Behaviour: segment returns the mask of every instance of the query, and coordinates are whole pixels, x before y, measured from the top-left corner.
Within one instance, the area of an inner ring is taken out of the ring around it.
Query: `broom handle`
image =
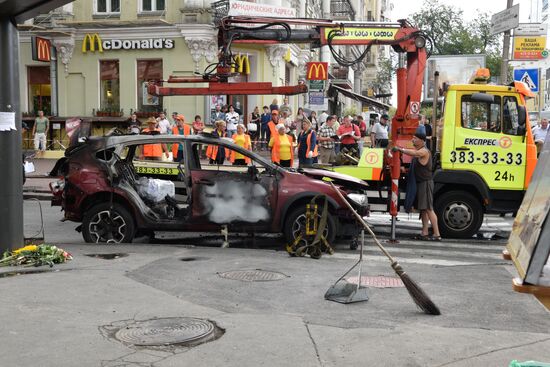
[[[368,225],[364,220],[351,205],[344,197],[338,188],[331,182],[328,182],[334,190],[354,215],[356,218],[370,234],[373,238],[376,244],[380,249],[388,258],[393,264],[395,261],[391,255],[387,251],[378,240],[373,232]]]

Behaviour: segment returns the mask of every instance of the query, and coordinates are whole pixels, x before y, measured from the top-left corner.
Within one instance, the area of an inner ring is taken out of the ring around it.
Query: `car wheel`
[[[126,208],[117,203],[113,203],[112,209],[109,203],[103,203],[92,206],[85,214],[82,225],[82,232],[84,240],[89,243],[131,243],[135,234],[135,225],[132,217]]]
[[[435,204],[435,210],[438,220],[438,225],[440,232],[443,237],[458,238],[469,238],[477,233],[482,224],[483,218],[483,212],[480,202],[471,193],[460,191],[450,191],[437,198]]]
[[[293,244],[301,233],[305,233],[306,217],[306,210],[305,205],[299,207],[292,211],[285,221],[284,233],[287,244]],[[332,245],[336,236],[336,222],[333,215],[328,211],[327,224],[324,231],[324,235],[328,242],[328,243]],[[308,241],[305,237],[300,240],[302,246],[309,245],[311,241]],[[323,207],[319,205],[318,212],[318,219],[320,220]]]

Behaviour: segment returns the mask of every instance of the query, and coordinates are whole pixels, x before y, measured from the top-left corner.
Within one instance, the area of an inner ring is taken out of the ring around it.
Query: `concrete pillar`
[[[323,19],[326,19],[331,18],[330,7],[330,0],[322,0],[322,15]],[[331,55],[330,50],[328,46],[324,46],[322,47],[321,48],[321,53],[320,55],[321,61],[331,63]]]
[[[22,246],[24,241],[23,228],[22,161],[22,140],[19,83],[19,47],[18,32],[15,26],[8,17],[0,18],[0,75],[2,75],[2,83],[0,83],[0,112],[15,112],[15,122],[17,130],[5,131],[0,131],[0,170],[4,178],[0,182],[0,217],[3,221],[3,227],[0,233],[0,254],[7,250]]]

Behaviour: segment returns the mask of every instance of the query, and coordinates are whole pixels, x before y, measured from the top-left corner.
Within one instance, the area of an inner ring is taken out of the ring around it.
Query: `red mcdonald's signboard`
[[[38,37],[32,37],[31,41],[32,45],[32,59],[36,61],[51,62],[51,44],[50,40],[44,38]]]
[[[328,78],[328,63],[326,62],[308,62],[307,64],[306,79],[309,80],[327,80]]]

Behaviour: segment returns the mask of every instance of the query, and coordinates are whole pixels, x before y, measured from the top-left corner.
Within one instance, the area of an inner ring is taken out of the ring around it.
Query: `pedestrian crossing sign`
[[[514,81],[520,81],[525,83],[529,87],[532,92],[539,92],[539,71],[538,67],[533,69],[514,69]]]

